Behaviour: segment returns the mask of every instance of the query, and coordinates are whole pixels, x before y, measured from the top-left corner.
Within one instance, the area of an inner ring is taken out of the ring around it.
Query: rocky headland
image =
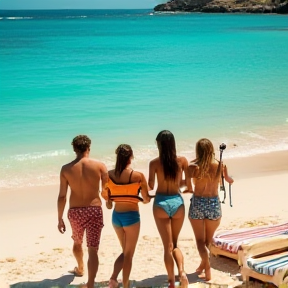
[[[154,7],[154,11],[169,12],[192,12],[215,13],[269,13],[284,14],[288,14],[288,0],[171,0],[166,3],[158,5]]]

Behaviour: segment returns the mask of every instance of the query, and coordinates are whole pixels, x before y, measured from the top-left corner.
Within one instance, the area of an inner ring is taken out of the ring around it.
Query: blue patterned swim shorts
[[[188,213],[189,218],[194,219],[203,219],[216,220],[220,218],[221,218],[222,214],[221,209],[221,204],[218,196],[214,197],[205,197],[195,196],[193,195],[190,201],[189,214]]]

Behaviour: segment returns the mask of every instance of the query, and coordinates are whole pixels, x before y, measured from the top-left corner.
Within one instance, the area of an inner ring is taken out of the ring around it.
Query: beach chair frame
[[[271,283],[281,288],[284,287],[288,287],[288,260],[287,263],[287,269],[280,269],[275,271],[274,275],[270,275],[262,274],[250,268],[247,263],[248,259],[253,258],[260,259],[269,255],[275,255],[281,252],[288,251],[288,235],[279,235],[279,236],[264,238],[257,239],[246,244],[242,244],[238,251],[238,263],[240,266],[240,270],[243,280],[246,284],[247,288],[251,277],[260,281],[265,282]]]

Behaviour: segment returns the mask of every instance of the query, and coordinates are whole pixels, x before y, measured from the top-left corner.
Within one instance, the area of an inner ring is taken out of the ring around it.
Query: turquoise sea
[[[114,151],[119,143],[132,144],[135,156],[134,168],[147,169],[148,163],[157,153],[155,138],[159,130],[168,129],[174,133],[177,144],[177,153],[193,159],[195,143],[201,137],[210,138],[218,151],[219,143],[225,142],[227,146],[222,158],[240,157],[288,149],[288,15],[200,14],[156,14],[149,10],[61,10],[5,11],[1,10],[0,18],[0,189],[56,184],[61,165],[73,159],[74,155],[70,144],[73,137],[79,134],[86,134],[92,138],[92,156],[106,163],[109,169],[115,161]]]

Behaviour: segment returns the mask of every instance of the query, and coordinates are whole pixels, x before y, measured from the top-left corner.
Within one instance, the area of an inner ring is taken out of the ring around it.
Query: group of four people
[[[169,287],[174,288],[176,279],[181,283],[181,287],[187,287],[189,283],[184,268],[183,255],[177,244],[179,235],[184,221],[185,213],[184,201],[180,193],[181,188],[185,187],[183,192],[192,193],[188,216],[193,229],[201,261],[196,271],[207,281],[211,279],[209,256],[209,249],[214,233],[219,225],[221,218],[221,206],[218,194],[219,183],[223,178],[232,185],[233,180],[228,174],[227,167],[220,161],[216,160],[213,145],[210,140],[203,138],[196,143],[196,159],[188,163],[187,158],[176,155],[176,147],[174,135],[169,130],[163,130],[157,135],[156,140],[160,156],[149,162],[149,174],[148,183],[143,173],[131,169],[131,163],[134,157],[132,147],[127,144],[120,144],[116,150],[116,162],[115,169],[108,171],[105,164],[89,158],[91,140],[85,135],[76,136],[71,143],[76,154],[76,159],[62,167],[60,174],[60,189],[58,199],[58,229],[62,234],[66,230],[63,217],[66,201],[68,186],[71,190],[69,201],[68,217],[72,230],[72,237],[74,241],[73,250],[77,265],[72,272],[76,275],[80,276],[84,274],[83,252],[82,245],[85,230],[88,250],[88,275],[87,288],[93,287],[98,267],[98,251],[103,223],[103,218],[100,194],[106,201],[106,207],[110,209],[114,207],[112,215],[112,223],[123,250],[115,261],[113,271],[109,281],[109,288],[115,288],[119,285],[117,278],[122,269],[122,280],[123,288],[129,288],[129,278],[132,267],[132,261],[140,230],[140,217],[138,204],[140,200],[148,204],[153,197],[153,213],[156,225],[162,240],[164,251],[164,261],[168,276]],[[174,272],[174,260],[179,274],[175,277]],[[148,195],[150,190],[156,190],[155,196]],[[157,181],[157,188],[155,189],[155,177]],[[140,192],[142,197],[138,197]]]

